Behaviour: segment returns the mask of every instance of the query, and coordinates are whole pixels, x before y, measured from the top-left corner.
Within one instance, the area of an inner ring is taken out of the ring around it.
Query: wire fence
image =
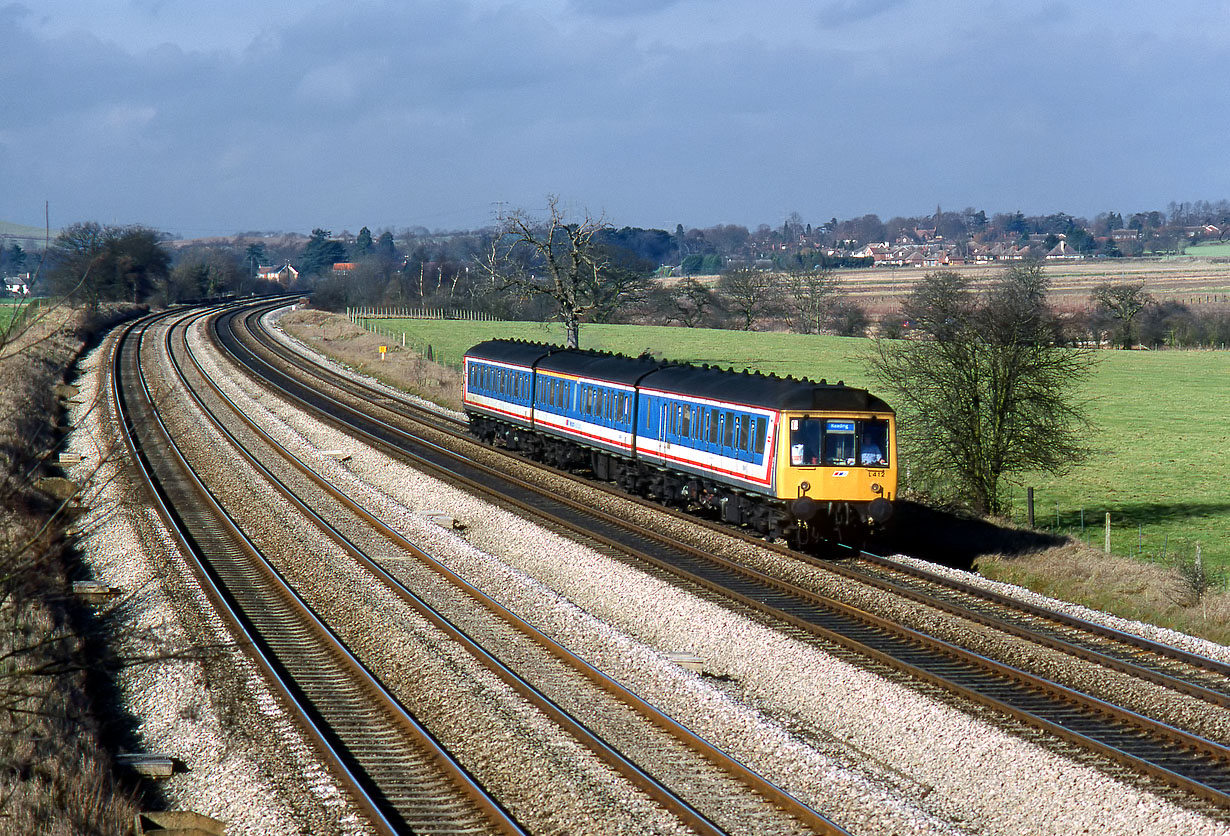
[[[1181,573],[1194,575],[1210,588],[1220,590],[1230,589],[1230,566],[1217,559],[1217,555],[1205,555],[1201,538],[1203,532],[1195,531],[1186,536],[1172,538],[1170,532],[1146,532],[1145,524],[1116,516],[1111,510],[1081,508],[1062,511],[1060,502],[1048,503],[1044,506],[1034,503],[1033,488],[1026,488],[1025,522],[1032,528],[1067,537],[1108,554],[1179,569]],[[1012,496],[1011,503],[1014,513],[1016,509],[1016,497]]]
[[[359,320],[382,319],[409,319],[475,321],[489,322],[500,321],[500,317],[484,312],[451,308],[440,308],[388,306],[384,307],[363,307],[347,308],[346,314],[350,321],[359,324]]]

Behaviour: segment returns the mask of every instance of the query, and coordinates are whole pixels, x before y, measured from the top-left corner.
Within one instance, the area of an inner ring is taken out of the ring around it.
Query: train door
[[[670,422],[670,407],[666,400],[662,399],[660,403],[658,434],[658,448],[656,452],[658,456],[665,458],[667,452],[669,448],[669,442],[667,437],[667,433]]]

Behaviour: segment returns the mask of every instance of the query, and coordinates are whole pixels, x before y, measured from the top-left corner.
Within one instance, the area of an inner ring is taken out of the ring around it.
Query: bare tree
[[[1146,307],[1154,302],[1153,296],[1144,291],[1144,283],[1103,283],[1094,287],[1091,296],[1097,307],[1096,314],[1098,318],[1111,320],[1118,322],[1119,342],[1126,349],[1131,349],[1133,343],[1132,320]]]
[[[1089,456],[1082,439],[1090,421],[1076,394],[1091,370],[1092,352],[1063,345],[1057,338],[1057,325],[1045,299],[1049,284],[1039,265],[1030,263],[1009,268],[989,287],[977,293],[966,277],[948,271],[929,274],[920,281],[902,307],[904,315],[915,325],[916,338],[904,340],[877,339],[870,365],[873,374],[889,393],[898,412],[899,438],[916,477],[934,489],[969,503],[979,513],[999,514],[1006,510],[1003,482],[1005,475],[1032,470],[1060,473]]]
[[[739,268],[722,273],[717,284],[718,291],[727,309],[741,320],[739,329],[751,331],[756,322],[771,311],[773,304],[774,289],[768,275],[761,271],[749,268]]]
[[[689,328],[702,326],[709,323],[719,308],[717,297],[709,287],[693,277],[688,277],[674,285],[661,285],[655,288],[652,295],[652,300],[654,307],[667,323],[676,323]]]
[[[818,334],[831,316],[839,288],[832,270],[827,268],[806,271],[793,271],[787,274],[781,284],[783,304],[790,327],[800,334]]]
[[[599,306],[612,304],[607,281],[608,263],[595,239],[596,235],[610,226],[603,217],[594,218],[585,212],[579,221],[569,221],[556,196],[551,194],[548,198],[548,218],[539,221],[523,210],[516,210],[499,218],[499,228],[488,252],[479,261],[479,267],[491,280],[493,289],[502,292],[513,291],[526,296],[545,296],[553,303],[556,317],[565,324],[567,346],[576,348],[579,344],[579,325],[585,315]]]

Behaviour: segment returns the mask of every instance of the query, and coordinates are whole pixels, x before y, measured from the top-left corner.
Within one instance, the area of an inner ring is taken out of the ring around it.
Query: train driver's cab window
[[[854,421],[838,421],[830,420],[825,422],[824,443],[824,463],[831,465],[854,465],[856,460],[856,425]]]
[[[884,466],[888,464],[888,422],[881,420],[870,420],[862,422],[859,459],[861,465],[876,466]]]
[[[819,419],[807,418],[791,418],[789,423],[791,464],[795,466],[814,466],[820,464],[819,458],[821,449],[821,430],[823,422]]]

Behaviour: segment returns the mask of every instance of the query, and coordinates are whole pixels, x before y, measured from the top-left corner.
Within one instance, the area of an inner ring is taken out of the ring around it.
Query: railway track
[[[1221,707],[1230,706],[1230,664],[1136,635],[1038,606],[911,565],[864,552],[851,562],[821,560],[703,520],[614,491],[623,498],[697,525],[706,526],[794,560],[803,560],[834,575],[856,581],[999,631]],[[460,424],[407,401],[390,400],[364,385],[312,364],[302,370],[326,385],[337,386],[357,396],[409,416],[460,432]],[[259,323],[253,322],[264,346],[274,351],[276,342]],[[597,485],[598,490],[611,490],[604,485]]]
[[[623,530],[619,520],[596,521],[589,508],[569,511],[567,515],[589,514],[588,519],[572,523],[590,538],[637,555],[633,558],[720,596],[733,596],[765,616],[879,661],[884,664],[998,710],[1176,786],[1221,808],[1230,804],[1230,753],[1221,745],[1037,677],[981,658],[959,648],[843,608],[810,592],[734,565],[724,565],[705,554],[690,554],[677,543],[658,543],[649,549],[642,547],[653,535]],[[995,601],[977,591],[957,591],[943,579],[924,579],[921,572],[908,582],[900,571],[891,579],[891,564],[867,562],[865,568],[838,566],[844,571],[916,600],[969,617],[1016,635],[1048,644],[1074,656],[1213,702],[1225,689],[1225,668],[1213,661],[1068,620],[1063,627],[1030,627],[1029,618],[1046,619],[1044,610],[1022,617],[1026,609]],[[370,389],[365,397],[385,419],[366,425],[371,439],[391,450],[420,447],[422,442],[390,426],[418,411],[381,393],[373,399]],[[361,387],[351,381],[325,383],[322,370],[313,370],[317,383],[302,387],[257,358],[253,352],[282,350],[268,344],[263,350],[254,344],[232,349],[279,381],[280,385],[328,410],[316,388],[347,387],[356,398],[364,398]],[[556,499],[543,497],[521,502],[537,512]],[[656,548],[675,553],[667,559],[651,554]],[[363,411],[338,405],[339,410],[353,416]],[[1000,607],[999,616],[976,612]],[[372,419],[363,416],[353,418],[361,426]],[[487,473],[478,481],[490,482],[497,477]],[[951,600],[954,595],[967,597],[960,605]]]
[[[547,717],[695,833],[751,832],[845,834],[844,830],[698,736],[563,648],[448,570],[361,507],[248,419],[210,378],[187,342],[187,324],[166,329],[164,349],[199,409],[276,491],[291,500],[313,524],[363,565],[371,575],[458,644]],[[276,458],[307,479],[403,553],[413,555],[494,616],[497,625],[482,640],[474,638],[411,589],[329,519],[334,515],[311,508],[320,499],[310,499],[275,475],[268,451],[276,451]],[[560,693],[592,714],[602,714],[602,724],[623,737],[622,751],[570,714]],[[366,761],[355,768],[387,798],[383,783],[389,773],[369,772]],[[549,696],[520,671],[528,669],[557,693]],[[517,658],[520,664],[507,664],[486,648],[499,647]],[[696,807],[711,806],[714,797],[721,799],[722,812],[712,817]],[[528,662],[524,646],[528,640],[540,651]],[[616,704],[602,710],[595,689]],[[396,771],[399,765],[386,755],[379,765]],[[481,831],[503,832],[508,823]],[[241,423],[244,431],[232,431],[226,425]],[[698,800],[695,807],[684,798],[685,793]],[[261,453],[250,437],[258,437]]]
[[[459,832],[524,833],[509,816],[397,702],[316,616],[230,518],[188,465],[159,416],[154,397],[142,366],[141,349],[157,317],[127,329],[119,339],[112,369],[112,396],[124,430],[125,441],[165,522],[197,563],[198,574],[217,610],[247,645],[266,676],[301,719],[301,723],[350,796],[379,833],[427,832],[443,821]]]

